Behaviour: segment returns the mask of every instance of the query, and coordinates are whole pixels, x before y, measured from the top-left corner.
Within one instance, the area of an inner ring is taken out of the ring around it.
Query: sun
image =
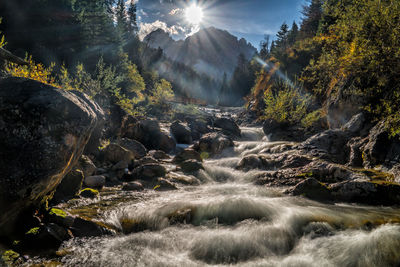
[[[199,25],[202,22],[203,18],[203,9],[199,6],[195,4],[193,4],[185,9],[185,17],[187,21],[191,24],[195,25]]]

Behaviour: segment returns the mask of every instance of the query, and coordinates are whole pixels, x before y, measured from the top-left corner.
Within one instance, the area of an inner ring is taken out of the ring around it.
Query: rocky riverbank
[[[1,139],[2,177],[0,182],[2,195],[0,206],[4,210],[2,220],[2,244],[11,249],[4,252],[3,260],[10,264],[21,264],[28,259],[19,255],[39,255],[57,259],[64,256],[67,251],[59,249],[60,245],[75,238],[121,235],[160,227],[148,221],[119,218],[117,224],[104,217],[113,210],[126,202],[142,203],[166,191],[178,192],[187,188],[200,187],[213,182],[223,183],[235,176],[243,176],[254,186],[275,190],[277,195],[299,196],[330,204],[346,202],[373,205],[395,206],[400,204],[400,186],[397,179],[400,166],[398,137],[390,138],[382,123],[372,125],[364,114],[358,114],[340,129],[331,129],[309,137],[300,131],[288,133],[279,124],[269,121],[264,123],[262,133],[261,128],[239,126],[237,122],[243,122],[243,116],[237,116],[238,110],[223,110],[197,107],[196,115],[175,113],[172,120],[138,119],[128,115],[121,116],[117,122],[104,122],[104,114],[95,103],[77,92],[65,92],[24,79],[8,78],[0,81],[5,90],[0,94],[0,100],[5,111],[0,116],[0,126],[5,130]],[[192,223],[197,214],[193,207],[171,209],[164,217],[169,225]],[[260,220],[264,215],[257,213],[248,218]],[[209,169],[213,161],[219,164],[217,169]],[[224,225],[223,215],[217,215],[217,220]],[[106,125],[119,126],[106,129]],[[102,135],[106,130],[109,139]]]

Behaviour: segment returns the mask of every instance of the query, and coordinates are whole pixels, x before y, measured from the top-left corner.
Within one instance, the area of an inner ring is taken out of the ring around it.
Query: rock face
[[[39,204],[47,194],[52,193],[62,179],[71,169],[79,159],[85,146],[98,122],[98,116],[93,108],[96,104],[87,98],[82,98],[71,92],[61,90],[32,80],[19,78],[6,78],[0,80],[0,174],[0,236],[13,230],[13,223],[24,209],[30,206]]]

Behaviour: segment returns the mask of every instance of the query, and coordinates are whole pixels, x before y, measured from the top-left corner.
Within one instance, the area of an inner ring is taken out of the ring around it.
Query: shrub
[[[290,82],[281,80],[276,82],[273,86],[264,92],[264,98],[265,106],[264,115],[261,119],[273,119],[279,122],[283,122],[293,124],[299,123],[306,117],[309,105],[311,102],[311,96],[302,92],[302,89],[296,85],[292,85]]]
[[[156,83],[155,87],[151,92],[150,97],[149,95],[150,104],[156,107],[163,109],[168,109],[169,105],[168,106],[168,101],[172,100],[174,96],[171,83],[164,79],[161,79],[160,81]]]

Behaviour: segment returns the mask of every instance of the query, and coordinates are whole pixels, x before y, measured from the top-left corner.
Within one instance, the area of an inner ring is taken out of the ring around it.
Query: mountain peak
[[[228,73],[228,76],[232,75],[237,63],[237,57],[242,53],[247,59],[251,59],[257,51],[254,47],[243,38],[239,39],[225,30],[220,29],[213,27],[203,28],[191,36],[187,37],[184,41],[176,41],[167,33],[161,29],[154,31],[145,37],[145,41],[153,48],[161,47],[167,57],[191,67],[199,73],[204,73],[218,80],[222,79],[224,73]]]

